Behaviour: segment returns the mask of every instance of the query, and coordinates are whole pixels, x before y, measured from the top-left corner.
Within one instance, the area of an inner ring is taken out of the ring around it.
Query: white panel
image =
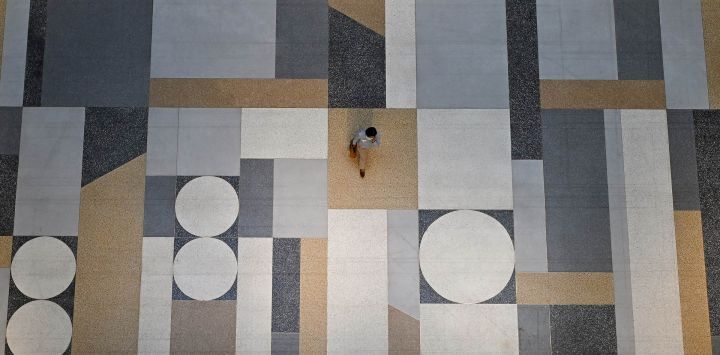
[[[236,354],[259,353],[269,353],[271,349],[272,294],[272,238],[238,238],[238,272],[236,332]]]
[[[276,159],[280,158],[297,159],[327,159],[328,113],[328,109],[242,109],[242,120],[241,157],[257,159]]]
[[[483,210],[504,209],[508,210],[513,208],[509,110],[444,110],[418,110],[418,193],[420,209],[476,209]]]
[[[385,0],[385,20],[386,72],[386,108],[416,108],[416,49],[415,26],[415,0]]]
[[[142,267],[140,297],[139,331],[138,342],[138,353],[143,354],[166,354],[170,352],[173,266],[173,260],[174,238],[168,237],[144,237],[143,241],[142,256]]]
[[[386,354],[388,350],[388,295],[387,236],[387,213],[383,210],[330,210],[328,217],[328,264],[327,347],[328,353],[369,353]]]
[[[519,346],[517,304],[422,304],[420,326],[421,348],[422,353],[432,353],[455,354],[465,353],[484,354],[519,354]]]
[[[630,263],[635,343],[635,349],[638,354],[656,354],[661,353],[682,354],[683,348],[676,252],[667,124],[665,110],[622,110],[621,115],[622,136]]]
[[[5,19],[5,27],[2,50],[2,63],[0,75],[0,106],[22,106],[23,101],[28,29],[29,22],[30,0],[6,0]]]

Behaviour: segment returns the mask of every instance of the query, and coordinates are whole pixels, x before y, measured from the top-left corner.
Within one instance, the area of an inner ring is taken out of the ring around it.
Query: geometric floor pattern
[[[713,0],[293,0],[0,0],[0,322],[2,349],[7,354],[375,353],[592,354],[720,354],[720,2]],[[382,134],[382,145],[370,151],[364,179],[347,149],[353,134],[372,125]]]

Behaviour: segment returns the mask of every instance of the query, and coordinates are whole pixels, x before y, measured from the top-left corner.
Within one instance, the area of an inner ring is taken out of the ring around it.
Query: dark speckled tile
[[[612,354],[617,353],[617,348],[615,328],[615,311],[613,305],[601,306],[579,305],[559,305],[550,307],[550,323],[553,354]]]
[[[273,250],[272,313],[272,333],[299,333],[300,303],[300,238],[277,238],[273,240]]]
[[[7,236],[13,235],[15,210],[16,192],[18,173],[18,164],[19,160],[17,155],[6,155],[0,154],[0,235]]]
[[[23,106],[41,106],[46,40],[47,16],[48,0],[31,0],[28,28],[27,45],[23,102]]]
[[[385,42],[384,37],[330,7],[329,12],[329,81],[328,85],[329,107],[336,108],[385,108]]]
[[[706,268],[711,334],[715,336],[720,335],[720,163],[720,124],[720,110],[694,110],[695,143],[697,151],[697,165],[700,201],[702,216],[704,247]]]
[[[86,108],[85,113],[85,119],[83,151],[82,187],[146,152],[147,138],[148,112],[147,108]]]
[[[512,159],[542,159],[542,124],[540,112],[538,45],[536,7],[536,0],[506,0],[506,11],[508,58],[509,94]]]

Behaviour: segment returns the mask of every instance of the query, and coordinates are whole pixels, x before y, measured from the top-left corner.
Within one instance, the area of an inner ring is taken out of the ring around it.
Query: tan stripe
[[[517,304],[560,305],[584,304],[589,305],[614,304],[613,274],[596,272],[550,272],[548,273],[516,273]]]
[[[12,236],[0,236],[0,267],[10,267],[11,263],[12,243]]]
[[[556,108],[561,109],[601,109],[608,108],[631,109],[664,109],[666,105],[664,81],[640,80],[540,80],[541,107],[548,109]]]
[[[682,323],[684,343],[685,354],[712,354],[710,327],[704,255],[701,211],[674,211],[675,229],[678,263],[678,270]]]
[[[2,67],[2,60],[4,44],[5,21],[6,11],[6,0],[0,0],[0,70]]]
[[[328,5],[334,9],[342,13],[368,28],[383,36],[385,35],[385,0],[364,0],[360,1],[356,0],[328,0]]]
[[[702,0],[702,10],[704,37],[708,83],[709,104],[711,109],[716,109],[720,108],[720,1],[716,0]]]
[[[324,79],[177,79],[157,78],[150,80],[150,107],[213,107],[217,108],[240,107],[290,108],[323,108],[328,106],[328,81]]]
[[[315,354],[326,353],[327,333],[327,239],[301,239],[300,310],[300,354]]]
[[[144,200],[144,193],[146,156],[142,155],[81,188],[80,214],[78,238],[77,267],[74,308],[72,350],[73,354],[92,353],[137,353],[140,289],[140,279]]]
[[[389,305],[388,321],[389,329],[388,335],[389,347],[389,354],[420,354],[420,324],[419,320]]]

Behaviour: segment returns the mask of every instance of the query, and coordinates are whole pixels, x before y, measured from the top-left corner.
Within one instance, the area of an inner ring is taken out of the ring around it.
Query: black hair
[[[371,137],[375,136],[377,135],[377,131],[374,127],[370,127],[365,130],[365,132],[366,136]]]

